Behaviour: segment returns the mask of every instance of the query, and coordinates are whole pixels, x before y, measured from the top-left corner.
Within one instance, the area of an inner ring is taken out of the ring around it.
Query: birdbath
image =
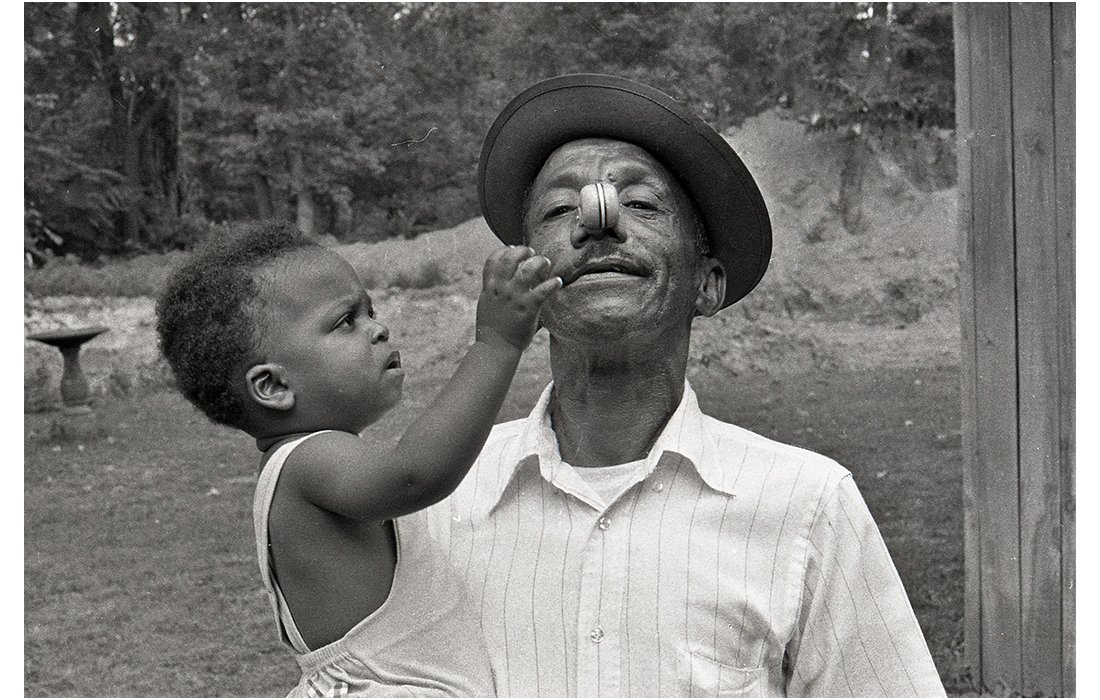
[[[80,364],[79,356],[81,345],[109,329],[101,325],[82,328],[47,331],[30,334],[26,338],[59,348],[62,354],[64,363],[60,386],[63,413],[73,415],[91,413],[91,396],[88,383]]]

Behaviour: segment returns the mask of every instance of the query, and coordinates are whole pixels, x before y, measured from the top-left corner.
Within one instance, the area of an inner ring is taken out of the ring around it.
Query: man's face
[[[688,329],[695,313],[697,290],[711,263],[702,257],[694,233],[696,224],[693,207],[679,184],[648,152],[630,143],[603,139],[583,139],[562,146],[549,157],[531,186],[523,225],[529,246],[552,261],[554,274],[563,277],[564,287],[545,305],[541,319],[554,336],[584,340],[619,338],[636,331],[662,333],[678,326]],[[584,186],[597,181],[616,188],[622,206],[616,226],[605,230],[591,230],[581,225],[579,214],[580,191]]]

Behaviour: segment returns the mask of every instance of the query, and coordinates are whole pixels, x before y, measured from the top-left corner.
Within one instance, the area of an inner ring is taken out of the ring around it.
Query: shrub
[[[172,216],[165,216],[149,224],[151,229],[147,232],[148,248],[160,252],[176,250],[187,250],[204,241],[210,236],[215,226],[200,216],[192,214],[184,214],[178,217]]]
[[[83,296],[116,296],[125,297],[156,296],[171,269],[181,262],[186,253],[173,253],[140,255],[134,258],[89,264],[79,262],[72,256],[49,258],[42,268],[24,270],[24,290],[37,297],[70,295]]]
[[[390,285],[410,289],[425,289],[443,285],[449,281],[445,268],[438,260],[428,259],[419,261],[412,266],[398,269],[390,281]]]
[[[140,255],[127,259],[82,263],[73,256],[49,257],[41,268],[24,270],[24,291],[35,297],[64,296],[117,297],[155,297],[160,291],[169,273],[182,262],[189,253],[174,251],[169,253]],[[447,284],[451,281],[447,268],[440,260],[432,258],[377,258],[373,256],[347,255],[368,288],[378,289],[392,286],[409,289],[426,289]]]

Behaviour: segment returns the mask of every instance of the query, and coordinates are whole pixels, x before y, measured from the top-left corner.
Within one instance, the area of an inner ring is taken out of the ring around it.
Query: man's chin
[[[559,306],[543,316],[543,323],[554,338],[586,344],[599,343],[617,344],[635,340],[639,334],[652,334],[663,325],[657,314],[647,313],[646,306],[637,299],[613,299],[603,298],[565,307]]]

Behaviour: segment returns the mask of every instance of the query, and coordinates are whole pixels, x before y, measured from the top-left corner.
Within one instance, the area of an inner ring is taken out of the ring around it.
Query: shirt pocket
[[[740,668],[721,663],[704,655],[681,648],[679,655],[679,673],[685,696],[690,697],[763,697],[767,695],[766,691],[767,667],[748,668]]]

